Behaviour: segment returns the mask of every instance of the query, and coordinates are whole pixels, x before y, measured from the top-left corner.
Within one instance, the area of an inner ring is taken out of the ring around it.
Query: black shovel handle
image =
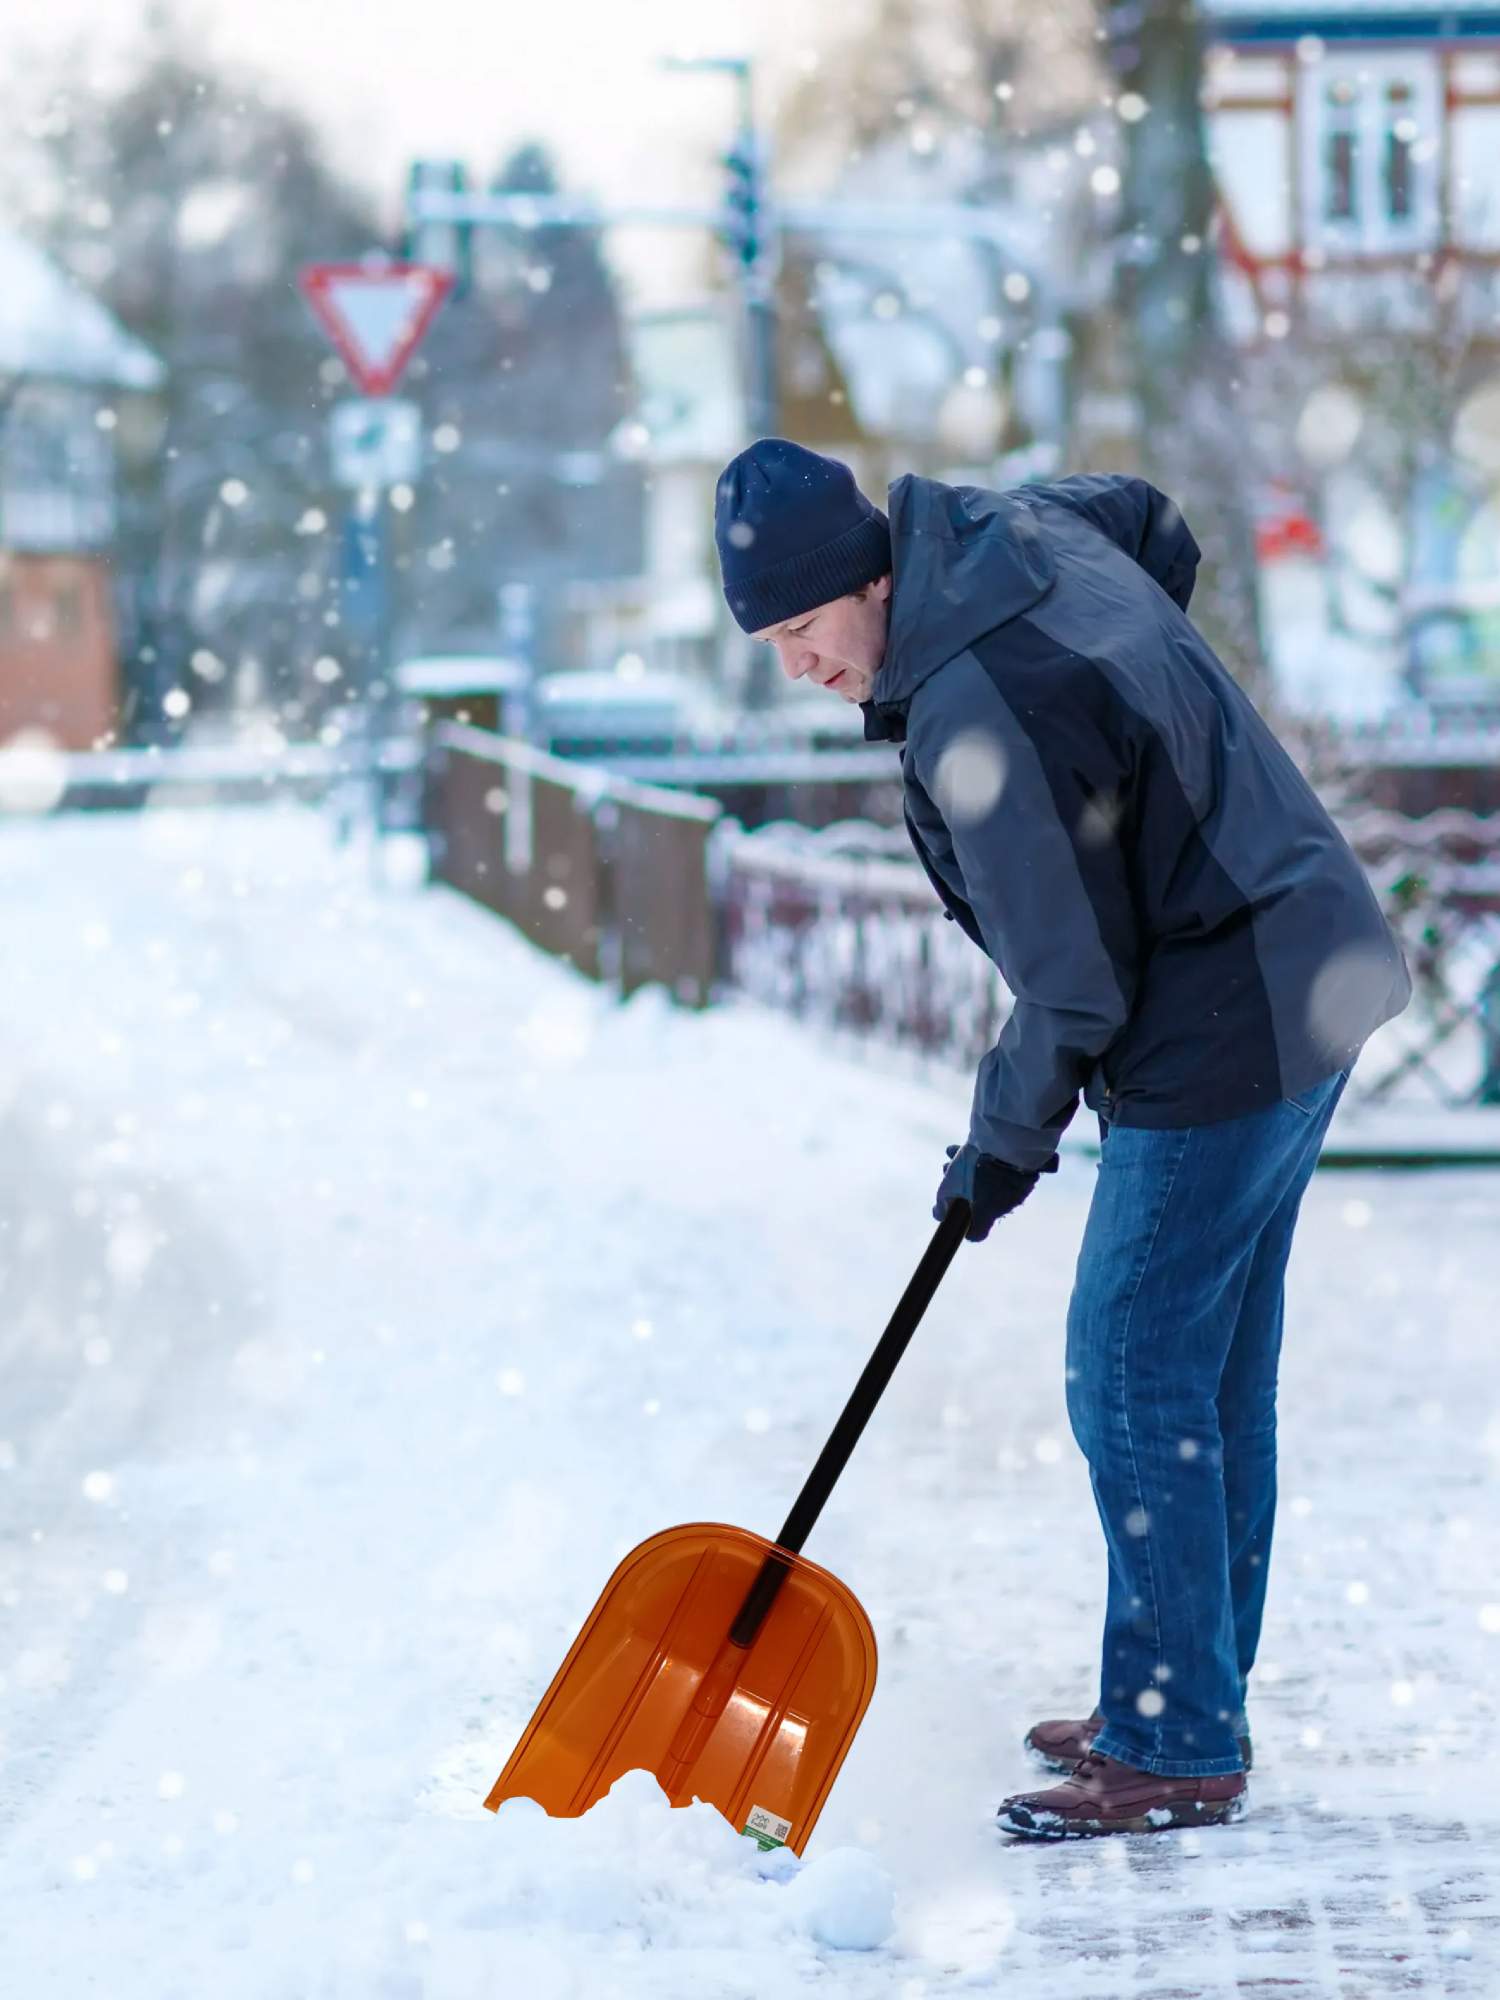
[[[950,1204],[846,1405],[777,1537],[777,1549],[799,1554],[961,1243],[965,1240],[971,1217],[970,1203],[956,1197]],[[747,1648],[753,1642],[791,1566],[769,1555],[751,1587],[731,1628],[731,1643]]]

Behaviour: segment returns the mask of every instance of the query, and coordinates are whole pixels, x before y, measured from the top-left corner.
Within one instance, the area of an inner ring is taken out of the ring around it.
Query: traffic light
[[[746,269],[756,266],[764,249],[764,205],[763,164],[759,148],[752,134],[743,134],[721,160],[730,175],[725,196],[727,217],[721,238]]]
[[[404,258],[451,272],[454,278],[453,297],[461,297],[468,292],[472,279],[472,227],[470,223],[423,219],[407,229],[403,249]],[[428,190],[442,190],[462,194],[469,186],[465,166],[460,160],[439,158],[414,160],[409,171],[409,188],[413,194]]]

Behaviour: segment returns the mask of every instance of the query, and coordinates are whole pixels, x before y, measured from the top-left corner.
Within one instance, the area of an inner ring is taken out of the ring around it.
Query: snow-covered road
[[[1294,1269],[1283,1399],[1283,1515],[1258,1687],[1253,1814],[1237,1829],[1037,1851],[1000,1845],[987,1825],[1030,1719],[1089,1705],[1104,1562],[1061,1396],[1062,1317],[1093,1168],[1075,1159],[987,1244],[962,1252],[808,1550],[860,1593],[882,1643],[881,1686],[800,1872],[763,1862],[704,1807],[672,1815],[635,1785],[579,1823],[477,1805],[595,1593],[625,1548],[675,1519],[725,1518],[773,1532],[923,1247],[944,1144],[963,1132],[966,1080],[924,1077],[746,1006],[688,1017],[647,992],[623,1009],[448,892],[385,889],[308,814],[246,811],[89,818],[0,828],[8,949],[0,1017],[0,1915],[7,1989],[33,2000],[565,2000],[815,1992],[914,2000],[976,1986],[1027,2000],[1493,1994],[1500,1989],[1500,1399],[1496,1360],[1500,1175],[1322,1174],[1313,1187]]]

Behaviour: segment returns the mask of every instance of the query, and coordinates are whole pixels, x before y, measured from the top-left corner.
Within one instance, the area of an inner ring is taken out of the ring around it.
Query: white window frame
[[[1443,113],[1438,60],[1432,51],[1351,49],[1344,53],[1334,48],[1318,62],[1304,66],[1299,77],[1298,116],[1303,245],[1328,251],[1372,255],[1414,251],[1437,246],[1440,224],[1440,146],[1434,143],[1426,157],[1409,160],[1412,200],[1408,217],[1392,217],[1388,210],[1385,165],[1390,124],[1386,102],[1388,87],[1397,82],[1411,89],[1411,101],[1404,114],[1415,120],[1418,141],[1438,141]],[[1333,126],[1329,99],[1332,89],[1343,80],[1353,84],[1355,96],[1349,110],[1355,142],[1353,218],[1330,219],[1327,149]]]

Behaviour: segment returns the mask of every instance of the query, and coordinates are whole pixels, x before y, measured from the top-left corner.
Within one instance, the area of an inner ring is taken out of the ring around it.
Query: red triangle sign
[[[358,389],[370,397],[390,394],[453,285],[452,274],[434,266],[397,262],[316,264],[302,268],[298,282],[309,306],[338,351]]]

